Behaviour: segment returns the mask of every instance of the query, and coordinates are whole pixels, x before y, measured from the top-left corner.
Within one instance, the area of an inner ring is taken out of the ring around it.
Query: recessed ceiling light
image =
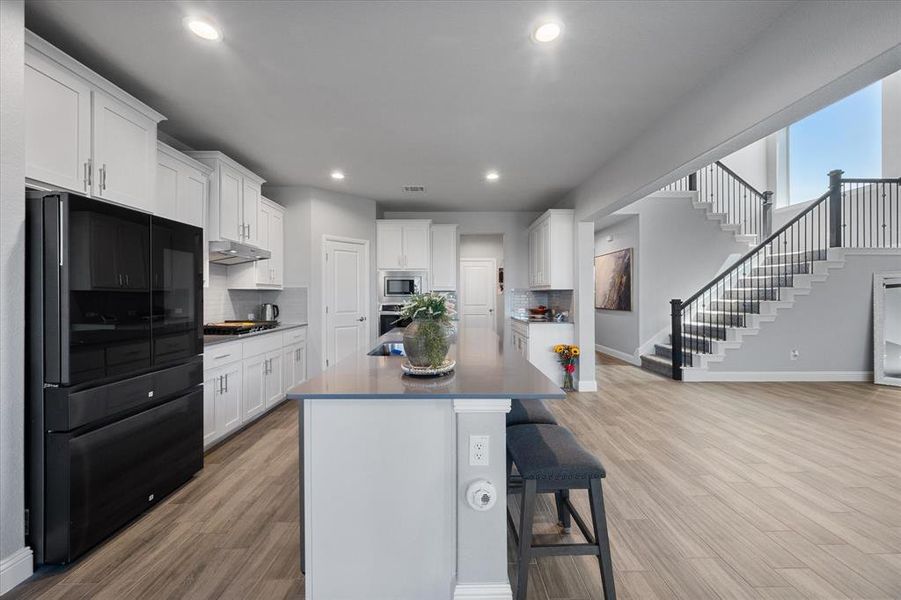
[[[553,41],[558,38],[562,31],[562,26],[560,23],[551,21],[543,23],[540,25],[533,31],[532,38],[535,42],[542,43],[548,43]]]
[[[211,41],[217,41],[221,39],[221,32],[213,24],[206,20],[197,18],[189,18],[184,21],[187,28],[194,34],[203,39]]]
[[[490,182],[497,181],[500,177],[498,172],[494,170],[490,170],[492,171],[488,171],[485,175],[485,179]]]
[[[339,170],[333,170],[330,175],[332,179],[337,180],[341,180],[345,179],[345,176],[343,172]]]

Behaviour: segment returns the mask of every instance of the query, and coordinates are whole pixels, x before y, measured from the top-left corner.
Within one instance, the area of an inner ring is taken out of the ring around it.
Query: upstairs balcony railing
[[[686,300],[671,299],[672,333],[672,378],[681,380],[683,367],[692,367],[700,355],[711,353],[717,343],[729,339],[729,328],[745,326],[748,314],[760,313],[760,302],[781,299],[782,288],[791,286],[794,275],[813,273],[813,262],[826,259],[829,248],[901,248],[901,179],[876,179],[842,178],[843,170],[829,172],[829,189],[743,257]]]
[[[750,184],[721,162],[718,161],[664,187],[661,191],[696,191],[700,202],[710,203],[712,212],[726,215],[726,223],[740,225],[739,233],[749,235],[757,235],[759,240],[768,236],[771,232],[772,218],[772,191],[760,192]]]

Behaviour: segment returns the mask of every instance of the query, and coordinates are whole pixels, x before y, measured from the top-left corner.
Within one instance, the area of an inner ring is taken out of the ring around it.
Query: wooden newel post
[[[842,199],[841,180],[844,172],[841,170],[834,170],[829,172],[829,218],[830,248],[843,247]]]
[[[672,319],[671,332],[672,360],[672,378],[675,380],[682,380],[682,303],[681,299],[671,299],[671,313]]]
[[[772,234],[773,192],[771,191],[763,191],[764,200],[762,206],[762,219],[760,236],[757,243],[760,243]]]

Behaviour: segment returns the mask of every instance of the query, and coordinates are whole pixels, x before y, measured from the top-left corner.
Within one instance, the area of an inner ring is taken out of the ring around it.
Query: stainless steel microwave
[[[381,300],[387,302],[405,299],[416,293],[427,291],[427,278],[425,272],[415,271],[381,271],[379,280]]]

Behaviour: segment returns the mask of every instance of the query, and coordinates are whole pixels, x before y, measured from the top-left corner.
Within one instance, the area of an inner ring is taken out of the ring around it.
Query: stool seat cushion
[[[583,448],[567,428],[551,424],[526,424],[507,428],[506,433],[508,451],[522,478],[549,481],[556,480],[560,481],[582,479],[603,478],[607,473],[599,460]]]
[[[557,424],[557,420],[541,399],[530,399],[525,400],[513,399],[511,403],[511,410],[506,416],[506,426],[509,427],[517,425],[530,424]]]

